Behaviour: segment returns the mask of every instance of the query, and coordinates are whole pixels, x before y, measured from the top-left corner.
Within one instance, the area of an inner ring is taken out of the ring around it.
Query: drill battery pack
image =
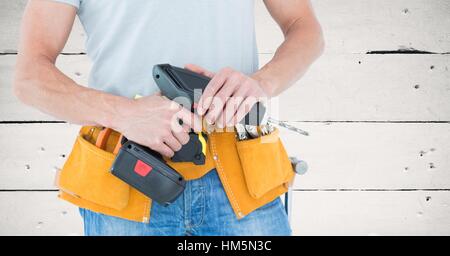
[[[119,151],[111,168],[111,173],[148,197],[162,205],[166,206],[172,203],[184,190],[186,182],[184,178],[175,170],[165,163],[162,157],[158,153],[131,141],[125,141]]]

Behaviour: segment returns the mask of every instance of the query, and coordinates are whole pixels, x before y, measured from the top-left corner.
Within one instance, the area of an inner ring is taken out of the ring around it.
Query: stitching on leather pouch
[[[144,203],[144,206],[143,211],[144,209],[143,217],[143,221],[144,223],[146,218],[149,223],[150,219],[150,202],[149,200]],[[147,216],[147,212],[149,213]]]
[[[217,161],[219,172],[223,174],[222,175],[224,179],[225,187],[230,191],[230,195],[233,202],[233,204],[235,204],[238,211],[242,213],[242,212],[234,196],[234,194],[231,188],[228,183],[228,181],[226,177],[226,175],[223,171],[222,166],[221,168],[220,158],[217,158]],[[211,144],[213,148],[213,150],[215,154],[217,153],[215,145],[215,144],[212,139],[211,142]]]

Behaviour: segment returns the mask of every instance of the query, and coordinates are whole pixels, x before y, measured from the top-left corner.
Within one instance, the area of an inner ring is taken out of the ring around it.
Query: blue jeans
[[[122,235],[141,236],[164,235],[229,235],[233,236],[240,235],[291,235],[291,231],[285,211],[280,198],[278,198],[254,211],[240,220],[237,219],[225,193],[216,170],[212,170],[204,176],[199,179],[188,181],[186,188],[181,196],[173,203],[166,207],[160,205],[156,203],[152,204],[150,223],[135,222],[94,212],[80,208],[80,213],[83,218],[85,235]]]

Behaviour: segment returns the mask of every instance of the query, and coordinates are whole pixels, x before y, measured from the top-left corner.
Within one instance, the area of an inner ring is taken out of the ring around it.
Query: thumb
[[[186,63],[185,68],[196,73],[198,73],[208,77],[211,78],[215,75],[214,73],[203,68],[197,65],[193,64],[187,64]]]

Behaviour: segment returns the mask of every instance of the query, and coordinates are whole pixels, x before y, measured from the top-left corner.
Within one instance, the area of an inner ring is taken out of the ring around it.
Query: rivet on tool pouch
[[[164,205],[168,205],[176,200],[176,199],[184,190],[186,181],[183,176],[165,162],[160,154],[148,148],[126,139],[122,137],[121,145],[111,169],[111,173],[153,200]],[[210,80],[210,78],[182,68],[172,66],[168,64],[160,64],[153,67],[153,77],[162,94],[171,100],[175,101],[184,107],[194,112],[201,94],[208,84]],[[175,152],[171,160],[175,162],[191,162],[197,165],[204,165],[206,158],[206,151],[207,137],[205,133],[196,133],[192,131],[189,134],[190,138],[189,142],[182,147],[179,151]],[[262,119],[258,116],[266,110],[258,104],[255,104],[251,111],[243,120],[246,124],[250,122],[249,116],[252,115],[257,111],[257,120]],[[256,121],[256,125],[260,121]]]

